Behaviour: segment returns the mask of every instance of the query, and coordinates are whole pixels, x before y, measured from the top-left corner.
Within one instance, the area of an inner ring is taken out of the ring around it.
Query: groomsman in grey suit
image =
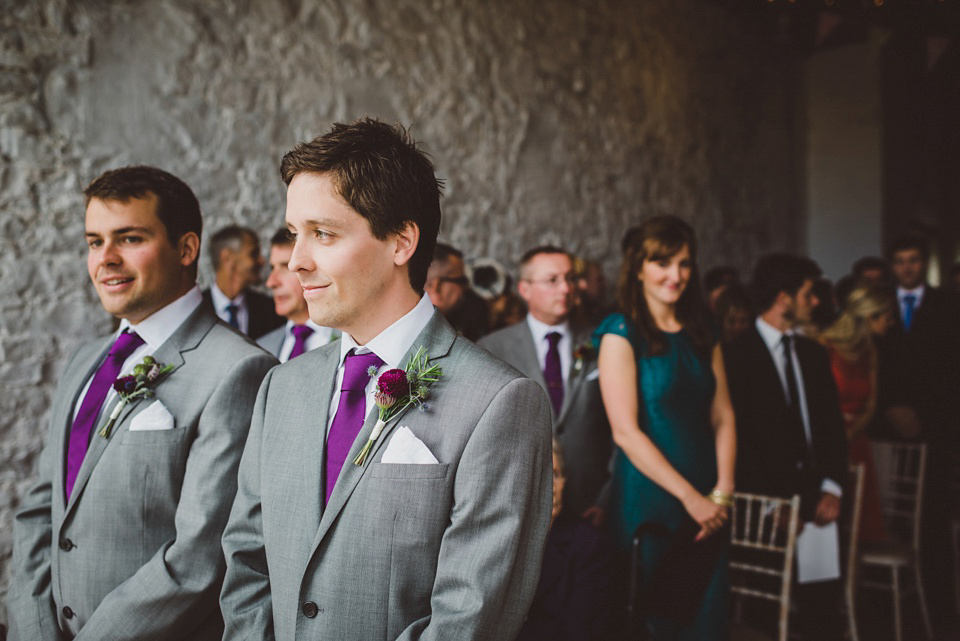
[[[551,509],[550,404],[540,386],[456,333],[422,291],[440,223],[440,187],[431,162],[404,130],[367,118],[350,124],[335,124],[329,133],[295,147],[282,160],[281,173],[287,186],[287,224],[297,238],[288,267],[298,274],[314,322],[343,330],[341,341],[312,351],[273,370],[262,383],[240,469],[237,496],[223,540],[228,569],[220,601],[227,628],[223,639],[376,641],[401,639],[514,640],[536,589]],[[381,432],[377,404],[410,399],[401,369],[421,347],[430,359],[423,366],[443,369],[429,386],[426,402],[389,418]]]
[[[219,543],[236,487],[236,473],[259,383],[276,360],[219,321],[203,300],[195,281],[202,225],[199,203],[188,186],[172,175],[155,168],[139,166],[107,171],[85,189],[88,271],[104,309],[121,321],[116,333],[81,347],[67,362],[54,397],[46,446],[41,456],[38,483],[24,496],[14,524],[13,581],[8,601],[12,639],[20,641],[208,640],[222,637],[223,622],[216,602],[225,567]]]
[[[341,336],[339,331],[318,325],[309,319],[309,310],[297,275],[288,268],[294,244],[294,238],[285,227],[276,232],[272,238],[269,259],[270,271],[266,284],[273,294],[276,313],[287,320],[285,325],[277,328],[256,340],[258,345],[275,356],[283,363],[308,351],[327,344]]]
[[[563,499],[564,507],[577,514],[596,511],[601,502],[600,496],[609,477],[608,466],[612,449],[611,433],[600,394],[596,355],[591,342],[592,327],[577,326],[570,319],[574,293],[575,274],[570,254],[559,247],[543,246],[528,251],[521,259],[518,292],[529,306],[526,320],[500,330],[480,340],[479,345],[515,367],[542,386],[551,399],[554,433],[564,451],[566,483]]]

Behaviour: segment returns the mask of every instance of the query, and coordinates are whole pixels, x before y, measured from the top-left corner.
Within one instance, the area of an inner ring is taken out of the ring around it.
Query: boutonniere
[[[427,409],[426,400],[429,395],[429,386],[442,377],[442,371],[439,365],[428,365],[429,357],[425,348],[420,347],[410,359],[405,369],[391,369],[382,373],[376,382],[375,402],[379,410],[378,419],[365,446],[354,460],[354,465],[363,466],[374,443],[379,437],[387,422],[393,417],[411,405],[415,405],[423,411]],[[371,376],[376,375],[376,369],[371,366]]]
[[[579,373],[582,369],[585,361],[587,361],[595,359],[597,354],[595,348],[590,341],[579,346],[573,351],[574,365],[574,373]]]
[[[104,438],[109,438],[112,429],[118,416],[126,405],[141,398],[150,398],[156,395],[152,387],[156,385],[158,379],[173,369],[174,365],[165,365],[156,361],[153,357],[148,355],[144,357],[143,361],[135,366],[132,374],[120,377],[114,381],[113,386],[119,397],[119,401],[112,411],[106,424],[98,433]]]

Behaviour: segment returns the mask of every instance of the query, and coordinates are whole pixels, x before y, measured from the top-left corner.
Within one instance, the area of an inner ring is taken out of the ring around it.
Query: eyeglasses
[[[537,280],[531,279],[522,279],[532,284],[538,284],[550,288],[558,288],[562,282],[572,286],[575,285],[578,279],[574,274],[569,274],[565,275],[557,275],[547,279],[541,279]]]
[[[457,285],[464,288],[468,287],[470,283],[468,278],[465,276],[461,276],[459,277],[439,277],[438,280],[442,283],[449,283]]]

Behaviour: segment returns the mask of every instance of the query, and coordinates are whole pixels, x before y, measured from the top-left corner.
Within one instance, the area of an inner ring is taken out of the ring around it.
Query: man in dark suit
[[[834,522],[840,513],[841,488],[847,476],[846,438],[835,385],[826,351],[819,344],[797,333],[794,328],[808,320],[817,301],[811,290],[821,271],[812,260],[786,254],[771,254],[758,260],[753,277],[754,296],[760,314],[753,326],[723,348],[730,393],[737,420],[738,444],[737,469],[737,490],[781,496],[801,495],[801,520],[821,526]],[[836,611],[833,606],[839,606],[839,581],[827,581],[799,586],[798,595],[806,627],[820,639],[835,633]]]
[[[896,240],[890,247],[889,257],[897,288],[900,321],[891,333],[890,340],[895,347],[899,362],[893,365],[903,374],[900,379],[908,382],[908,403],[913,406],[920,420],[922,437],[928,444],[928,468],[923,541],[925,552],[924,574],[932,612],[936,618],[951,610],[949,587],[953,585],[949,564],[940,561],[950,555],[949,526],[949,466],[956,463],[960,442],[960,342],[960,307],[955,296],[947,290],[932,287],[926,282],[929,260],[927,245],[922,238],[907,236]]]
[[[249,288],[260,283],[264,263],[257,234],[251,229],[235,225],[231,225],[214,233],[210,242],[210,254],[215,273],[215,281],[210,288],[203,291],[204,299],[211,305],[218,316],[237,330],[255,340],[270,331],[284,324],[285,320],[274,311],[274,300]]]
[[[575,290],[575,278],[572,259],[568,252],[558,247],[542,246],[528,251],[521,259],[518,291],[530,309],[526,319],[480,339],[479,344],[541,385],[553,401],[553,431],[565,454],[567,483],[563,500],[569,511],[579,515],[601,504],[600,494],[608,479],[608,465],[612,448],[611,433],[600,394],[596,355],[590,342],[593,327],[577,325],[570,320]]]

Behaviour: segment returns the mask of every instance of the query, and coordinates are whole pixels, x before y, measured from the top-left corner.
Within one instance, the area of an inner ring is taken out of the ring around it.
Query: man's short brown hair
[[[432,260],[441,217],[439,201],[442,194],[442,182],[436,178],[433,165],[425,153],[401,125],[392,126],[376,119],[364,118],[349,124],[335,123],[329,132],[310,141],[299,143],[282,158],[280,169],[282,178],[287,185],[300,173],[330,174],[337,193],[351,208],[368,221],[374,237],[383,240],[390,234],[401,232],[408,223],[416,223],[420,233],[419,243],[408,265],[411,286],[417,293],[422,293],[428,269]]]

